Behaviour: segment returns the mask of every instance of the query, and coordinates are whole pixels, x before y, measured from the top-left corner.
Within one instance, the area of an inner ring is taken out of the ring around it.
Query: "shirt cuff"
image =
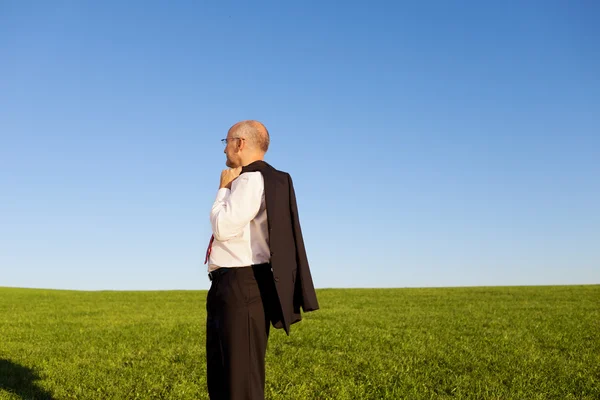
[[[220,188],[217,193],[216,201],[220,201],[224,200],[228,197],[230,193],[230,189],[226,188]]]

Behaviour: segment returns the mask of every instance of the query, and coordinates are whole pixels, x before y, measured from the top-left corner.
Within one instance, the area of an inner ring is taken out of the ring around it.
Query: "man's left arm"
[[[216,240],[225,241],[237,236],[243,229],[257,214],[260,208],[263,190],[262,178],[261,174],[246,173],[241,175],[231,183],[231,190],[227,187],[222,187],[218,190],[216,199],[211,209],[210,218],[213,234]]]

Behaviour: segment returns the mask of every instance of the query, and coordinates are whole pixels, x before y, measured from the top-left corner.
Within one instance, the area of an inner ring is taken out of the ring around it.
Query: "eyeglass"
[[[227,137],[226,139],[221,139],[221,143],[222,142],[224,146],[226,146],[228,142],[228,141]],[[231,138],[232,141],[234,139],[245,140],[245,138],[238,137],[235,137]]]

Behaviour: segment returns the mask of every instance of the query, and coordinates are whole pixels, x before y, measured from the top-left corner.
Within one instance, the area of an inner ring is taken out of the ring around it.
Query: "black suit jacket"
[[[264,188],[269,234],[269,241],[272,270],[281,313],[272,319],[274,328],[283,328],[289,336],[290,325],[301,320],[301,309],[305,312],[317,310],[319,307],[311,275],[300,224],[295,193],[291,177],[288,173],[277,170],[264,161],[256,161],[244,167],[240,173],[260,171],[264,179]]]

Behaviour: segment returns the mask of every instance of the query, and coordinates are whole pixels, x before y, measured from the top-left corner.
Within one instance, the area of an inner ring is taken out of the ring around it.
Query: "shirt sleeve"
[[[260,209],[264,188],[263,178],[260,172],[254,173],[244,173],[232,182],[231,189],[223,188],[218,190],[216,199],[211,209],[210,218],[213,234],[216,240],[222,241],[226,241],[236,236],[243,231],[244,227],[255,217]]]

